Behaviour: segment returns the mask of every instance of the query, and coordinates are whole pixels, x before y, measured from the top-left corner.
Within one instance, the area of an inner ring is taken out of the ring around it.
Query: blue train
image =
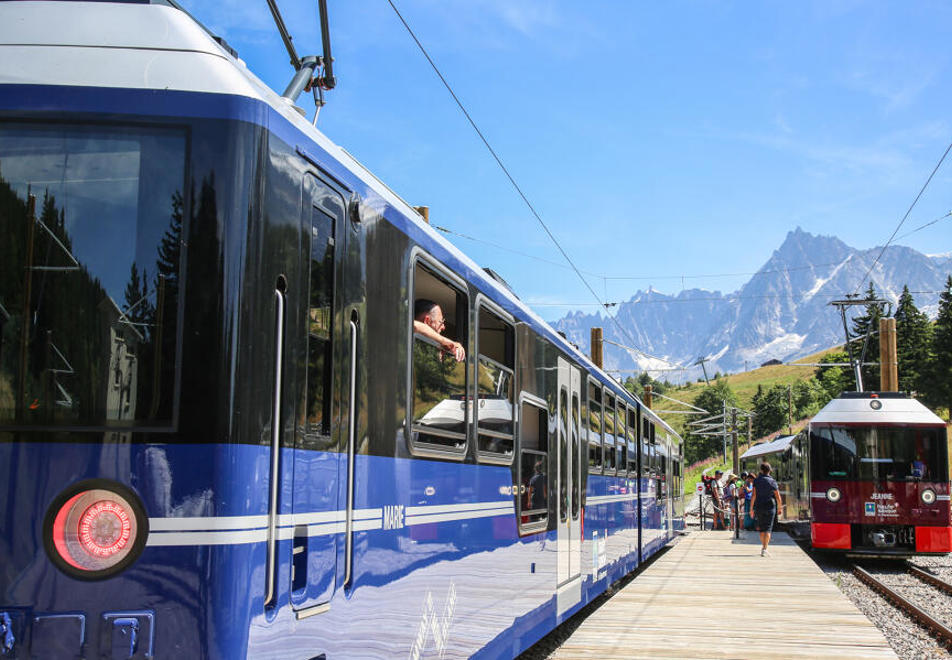
[[[249,72],[235,55],[173,3],[0,1],[0,658],[392,658],[511,657],[521,652],[665,545],[682,525],[681,440],[658,418],[533,313],[498,279],[436,234],[416,212]],[[413,307],[422,298],[440,305],[447,336],[466,351],[459,362],[414,328]]]

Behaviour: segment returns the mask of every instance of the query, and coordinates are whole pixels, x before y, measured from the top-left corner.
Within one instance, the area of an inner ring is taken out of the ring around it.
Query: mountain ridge
[[[675,294],[663,294],[651,288],[640,290],[616,307],[615,320],[628,331],[623,333],[601,313],[570,312],[553,324],[588,353],[591,327],[602,327],[605,339],[632,347],[657,358],[611,346],[605,349],[605,369],[622,371],[647,370],[655,376],[679,371],[671,380],[698,376],[697,368],[686,368],[700,357],[708,358],[708,373],[739,371],[771,359],[792,360],[843,342],[842,321],[829,302],[852,292],[865,293],[867,282],[871,279],[879,295],[895,304],[904,286],[908,286],[918,307],[934,318],[937,311],[938,293],[952,269],[952,255],[927,255],[905,246],[875,247],[863,250],[851,247],[834,235],[814,235],[796,226],[747,283],[731,294],[697,288],[685,289]]]

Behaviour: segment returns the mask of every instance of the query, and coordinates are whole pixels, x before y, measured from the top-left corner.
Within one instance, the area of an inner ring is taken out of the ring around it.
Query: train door
[[[558,410],[557,415],[558,491],[559,495],[557,537],[558,559],[558,614],[561,614],[580,601],[581,597],[580,571],[581,567],[581,492],[580,394],[581,376],[579,370],[571,366],[569,362],[560,357],[558,361]]]
[[[333,374],[348,371],[353,359],[352,345],[357,337],[342,313],[339,293],[342,289],[338,255],[343,254],[346,237],[346,204],[340,193],[311,175],[304,180],[302,226],[305,236],[303,251],[309,256],[304,270],[306,347],[300,359],[305,372],[297,409],[292,504],[293,531],[290,584],[291,602],[299,618],[324,611],[338,584],[338,546],[348,533],[340,485],[348,480],[347,423],[343,420],[348,392],[337,391],[350,387],[352,378],[334,378]]]

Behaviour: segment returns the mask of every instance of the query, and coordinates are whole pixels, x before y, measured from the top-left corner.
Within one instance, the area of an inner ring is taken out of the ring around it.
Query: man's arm
[[[777,503],[778,511],[778,512],[782,510],[782,501],[779,489],[775,489],[774,492],[774,496]]]
[[[437,343],[445,353],[449,353],[459,362],[465,361],[465,350],[461,344],[443,336],[427,324],[414,319],[414,332],[430,339]]]
[[[757,493],[756,489],[753,489],[752,492],[751,502],[750,507],[752,512],[754,510],[754,506],[756,501]]]

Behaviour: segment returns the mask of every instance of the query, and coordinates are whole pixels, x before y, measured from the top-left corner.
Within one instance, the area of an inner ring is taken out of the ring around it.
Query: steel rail
[[[952,630],[934,617],[886,585],[871,574],[857,565],[852,565],[852,571],[860,580],[911,616],[916,623],[928,629],[937,637],[948,643],[952,643]]]
[[[920,580],[943,591],[948,594],[952,594],[952,584],[945,581],[928,573],[917,567],[911,565],[906,568],[910,574]]]

